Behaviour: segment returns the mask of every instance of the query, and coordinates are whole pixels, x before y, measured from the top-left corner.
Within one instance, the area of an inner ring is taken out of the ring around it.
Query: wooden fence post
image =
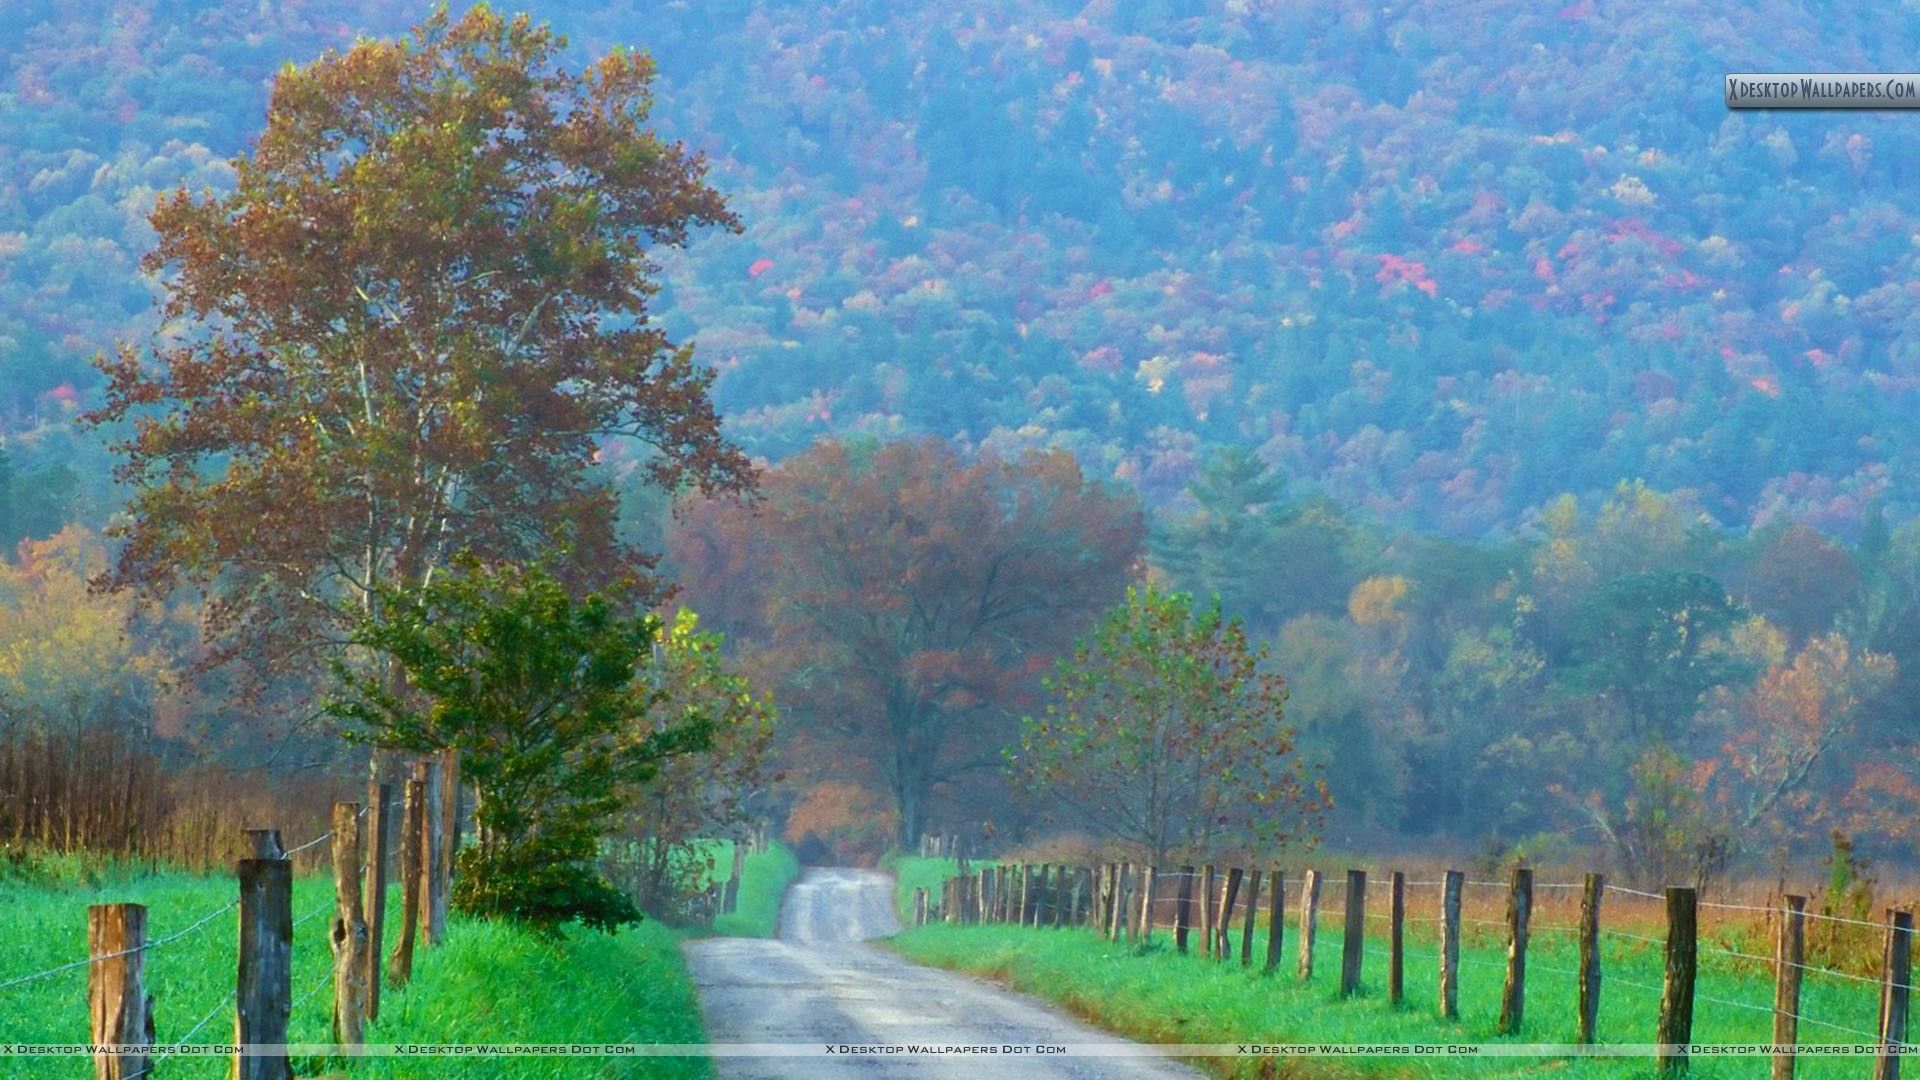
[[[127,1047],[151,1047],[154,1042],[153,1002],[144,984],[144,964],[147,941],[147,909],[143,904],[97,904],[88,907],[87,930],[89,957],[88,989],[91,1042]],[[96,1080],[131,1080],[148,1072],[151,1058],[137,1050],[128,1053],[94,1054]]]
[[[1021,903],[1019,924],[1024,927],[1033,925],[1033,913],[1037,906],[1038,899],[1035,893],[1034,868],[1029,864],[1021,864],[1021,886],[1020,895]]]
[[[1182,865],[1180,869],[1180,880],[1176,904],[1176,948],[1180,954],[1188,953],[1191,924],[1192,890],[1194,868],[1190,865]]]
[[[1063,862],[1054,873],[1054,930],[1059,930],[1068,923],[1068,909],[1073,906],[1073,892],[1079,888],[1079,874]]]
[[[731,914],[737,911],[739,889],[744,871],[745,847],[743,842],[737,841],[732,844],[732,854],[730,875],[723,891],[721,906],[723,913]]]
[[[398,939],[388,959],[387,974],[389,983],[396,989],[404,987],[409,981],[421,901],[422,869],[423,814],[425,801],[424,782],[416,769],[414,776],[404,783],[400,834],[402,843],[401,862],[402,908]]]
[[[1319,871],[1310,869],[1304,875],[1301,912],[1298,926],[1300,940],[1297,970],[1297,978],[1301,981],[1310,981],[1312,977],[1318,908],[1321,888],[1321,875]]]
[[[1668,930],[1665,952],[1665,972],[1657,1039],[1661,1047],[1660,1072],[1663,1077],[1685,1076],[1688,1071],[1688,1059],[1685,1048],[1691,1039],[1697,952],[1697,898],[1694,888],[1670,887],[1666,891]]]
[[[1133,868],[1131,862],[1123,861],[1116,868],[1116,877],[1113,887],[1113,904],[1109,937],[1115,941],[1129,941],[1132,937],[1128,899],[1132,894]]]
[[[1388,1000],[1390,1005],[1396,1007],[1402,1004],[1404,995],[1404,968],[1405,876],[1403,871],[1391,871],[1389,890],[1389,947],[1388,970]]]
[[[1261,881],[1261,870],[1251,868],[1247,873],[1247,888],[1246,911],[1241,938],[1240,960],[1242,968],[1250,966],[1252,958],[1252,950],[1259,905]]]
[[[1506,975],[1503,988],[1500,1018],[1496,1030],[1500,1034],[1516,1034],[1523,1021],[1525,993],[1525,965],[1532,900],[1532,870],[1524,867],[1516,867],[1512,874],[1507,914],[1508,944]]]
[[[1783,897],[1783,905],[1776,933],[1775,952],[1776,978],[1772,1043],[1777,1046],[1790,1047],[1797,1045],[1797,1025],[1804,958],[1804,933],[1806,896],[1788,895]],[[1773,1055],[1771,1080],[1793,1080],[1796,1058],[1791,1052]]]
[[[336,893],[336,910],[329,937],[334,957],[334,1004],[333,1031],[335,1042],[349,1047],[363,1044],[366,991],[364,976],[368,933],[362,909],[361,882],[361,851],[358,803],[335,802],[332,809],[332,851]]]
[[[1218,896],[1215,867],[1211,864],[1205,864],[1203,870],[1201,903],[1202,915],[1203,954],[1210,959],[1214,954],[1216,905]]]
[[[422,761],[415,765],[416,774],[424,781],[424,807],[422,819],[422,886],[419,917],[421,940],[429,947],[437,947],[441,942],[445,929],[444,874],[444,794],[441,782],[443,772],[430,761]]]
[[[286,1044],[291,1008],[291,952],[292,946],[291,863],[283,858],[242,860],[239,864],[239,931],[234,1042],[240,1046]],[[291,1067],[284,1054],[252,1053],[242,1049],[235,1060],[236,1080],[291,1080]]]
[[[1280,867],[1274,867],[1270,872],[1271,892],[1267,950],[1262,974],[1271,974],[1277,967],[1280,961],[1283,947],[1285,897],[1284,874]]]
[[[1441,1018],[1449,1020],[1458,1020],[1458,979],[1461,915],[1461,898],[1464,876],[1461,871],[1447,870],[1444,877],[1441,911],[1441,938],[1439,958],[1439,1003]]]
[[[914,927],[925,926],[927,919],[927,891],[925,887],[916,887],[914,891],[912,917]],[[924,836],[921,848],[925,848]]]
[[[1905,1043],[1911,980],[1911,941],[1913,930],[1913,916],[1910,912],[1889,908],[1886,913],[1887,923],[1879,1032],[1881,1047],[1876,1063],[1875,1080],[1899,1080],[1902,1049]]]
[[[1366,871],[1362,870],[1348,869],[1344,902],[1344,929],[1340,994],[1344,997],[1359,992],[1362,971],[1365,924]]]
[[[1114,864],[1110,863],[1097,864],[1096,871],[1094,905],[1092,924],[1102,937],[1111,938],[1111,915],[1113,900],[1112,893]]]
[[[366,1019],[370,1022],[378,1020],[381,984],[380,964],[382,955],[387,886],[389,804],[393,790],[390,784],[370,781],[368,795],[367,835],[369,842],[367,861],[367,894],[365,907],[367,916],[367,943],[362,962],[364,969],[363,978],[366,989]]]
[[[443,841],[445,849],[441,882],[443,895],[450,899],[450,884],[453,876],[455,859],[461,843],[461,766],[458,750],[448,748],[440,752],[439,761],[444,812]],[[441,917],[443,924],[445,916],[443,910]]]
[[[1119,898],[1116,916],[1117,938],[1129,945],[1137,944],[1139,939],[1139,929],[1136,904],[1138,891],[1139,868],[1125,862],[1119,887]]]
[[[1142,948],[1150,947],[1154,920],[1154,898],[1157,886],[1157,868],[1149,865],[1143,868],[1142,875],[1141,897],[1139,907],[1139,920],[1141,928],[1139,941]]]
[[[1577,1022],[1576,1042],[1589,1045],[1595,1041],[1602,982],[1601,960],[1598,942],[1601,904],[1604,891],[1604,875],[1597,873],[1587,873],[1584,880],[1577,944],[1578,952]]]
[[[1233,867],[1228,870],[1224,891],[1220,904],[1219,914],[1216,920],[1217,944],[1214,957],[1224,963],[1232,957],[1231,938],[1231,924],[1244,874],[1243,868]]]

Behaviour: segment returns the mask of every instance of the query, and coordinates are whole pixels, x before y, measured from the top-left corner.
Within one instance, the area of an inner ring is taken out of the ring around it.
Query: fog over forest
[[[498,478],[479,455],[436,537],[394,558],[427,578],[465,546],[487,561],[552,561],[556,588],[618,590],[638,607],[687,612],[658,670],[702,688],[672,702],[733,717],[724,763],[684,777],[693,823],[768,823],[810,861],[866,861],[940,830],[998,849],[1050,843],[1223,857],[1305,842],[1344,852],[1598,863],[1646,885],[1811,867],[1839,847],[1906,869],[1920,850],[1920,207],[1920,132],[1907,112],[1737,112],[1721,100],[1727,71],[1902,71],[1920,48],[1920,21],[1903,5],[1767,4],[1737,15],[1695,0],[1514,6],[1473,0],[1300,5],[1274,0],[997,0],[974,3],[522,1],[569,41],[560,63],[574,70],[624,44],[653,57],[651,127],[696,156],[738,227],[704,207],[643,246],[656,293],[598,330],[660,330],[698,363],[651,404],[713,406],[717,430],[659,420],[552,452],[579,471]],[[149,368],[214,325],[161,317],[183,251],[150,264],[158,196],[229,197],[263,134],[275,75],[366,38],[399,38],[430,9],[361,0],[8,0],[0,52],[0,776],[27,775],[71,743],[146,763],[157,809],[253,774],[353,791],[367,757],[318,706],[336,680],[298,603],[336,614],[361,602],[326,583],[207,554],[269,543],[241,525],[200,545],[178,504],[144,504],[117,448],[168,408],[110,360],[121,342]],[[1197,801],[1143,808],[1117,782],[1170,760]],[[219,477],[248,453],[209,435],[188,454],[197,478]],[[1169,676],[1131,641],[1191,641],[1193,668]],[[0,839],[46,839],[44,822],[0,800]],[[1140,712],[1167,708],[1157,753],[1127,757]],[[1232,692],[1156,693],[1245,660]],[[261,486],[232,520],[302,511]],[[132,520],[166,512],[178,533],[146,548]],[[573,379],[550,374],[523,397],[532,418]],[[553,505],[485,535],[543,483]],[[207,565],[161,588],[168,552]]]

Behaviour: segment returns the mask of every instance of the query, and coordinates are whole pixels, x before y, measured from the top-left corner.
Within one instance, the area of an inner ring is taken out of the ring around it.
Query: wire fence
[[[26,985],[72,970],[86,967],[92,963],[119,958],[136,953],[148,953],[169,946],[198,932],[222,915],[237,908],[239,901],[237,897],[201,916],[182,929],[162,937],[149,940],[136,947],[70,961],[44,970],[0,980],[0,992]],[[283,853],[280,858],[289,862],[296,855],[331,838],[334,831],[329,830],[319,836]],[[366,810],[363,806],[360,815],[364,816]]]
[[[1563,979],[1636,995],[1637,1007],[1659,1009],[1663,1035],[1674,988],[1620,975],[1620,948],[1643,958],[1652,946],[1669,982],[1678,977],[1689,1005],[1760,1017],[1880,1045],[1883,1055],[1901,1053],[1888,1036],[1807,1013],[1810,1002],[1831,1008],[1838,998],[1809,1000],[1794,989],[1795,1009],[1742,997],[1739,976],[1756,969],[1774,974],[1774,989],[1787,984],[1786,975],[1834,981],[1836,988],[1879,992],[1911,1005],[1912,980],[1895,977],[1891,949],[1908,950],[1912,935],[1893,924],[1807,911],[1805,919],[1887,933],[1890,957],[1878,978],[1814,962],[1771,956],[1740,947],[1747,931],[1735,929],[1729,943],[1701,937],[1697,913],[1726,912],[1735,928],[1761,920],[1778,932],[1788,907],[1699,900],[1695,891],[1655,892],[1597,881],[1479,880],[1458,876],[1400,881],[1402,902],[1394,912],[1380,910],[1384,875],[1315,874],[1312,889],[1301,876],[1282,880],[1277,913],[1274,879],[1262,870],[1241,876],[1196,870],[1154,872],[1151,895],[1140,895],[1146,876],[1136,867],[1124,884],[1116,883],[1110,867],[1086,868],[1048,883],[1048,891],[1064,880],[1072,882],[1071,907],[1050,892],[1034,898],[1016,865],[992,884],[1015,895],[996,898],[1016,910],[1041,910],[1040,925],[1054,925],[1054,904],[1129,939],[1167,929],[1193,934],[1212,927],[1215,939],[1201,938],[1200,948],[1218,957],[1252,958],[1248,929],[1261,917],[1292,928],[1303,979],[1310,968],[1305,936],[1313,937],[1313,952],[1339,951],[1344,989],[1359,970],[1347,949],[1357,942],[1359,954],[1403,965],[1410,955],[1436,960],[1441,954],[1429,930],[1423,944],[1408,943],[1406,927],[1439,925],[1457,941],[1470,932],[1477,941],[1505,937],[1507,960],[1462,952],[1454,957],[1460,967],[1514,974],[1509,965],[1552,979]],[[1598,894],[1624,899],[1637,913],[1627,918],[1632,930],[1602,925]],[[1664,935],[1637,932],[1642,923],[1675,918],[1675,900],[1696,917],[1668,926]],[[1487,918],[1460,910],[1485,911],[1486,891],[1494,891],[1509,904],[1507,919]],[[1554,959],[1570,948],[1580,951],[1580,969]],[[1398,936],[1393,951],[1381,945],[1383,922]],[[1118,890],[1126,890],[1128,908],[1116,917],[1112,908]],[[1545,935],[1544,951],[1528,956],[1527,939]],[[1683,976],[1672,967],[1675,948],[1686,958]],[[1525,920],[1525,935],[1515,935],[1515,920]],[[1332,925],[1312,934],[1321,919]]]

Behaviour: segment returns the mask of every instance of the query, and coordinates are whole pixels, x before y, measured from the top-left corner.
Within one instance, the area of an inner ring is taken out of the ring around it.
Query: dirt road
[[[713,1043],[1012,1045],[1118,1042],[1115,1036],[1089,1028],[1037,1001],[967,977],[910,964],[866,941],[899,930],[892,906],[892,878],[869,870],[810,869],[791,887],[782,907],[780,940],[720,938],[689,942],[685,948]],[[1049,1078],[1193,1078],[1201,1075],[1173,1062],[1115,1057],[844,1058],[808,1057],[717,1057],[716,1072],[725,1080],[814,1077],[968,1077],[991,1075]]]

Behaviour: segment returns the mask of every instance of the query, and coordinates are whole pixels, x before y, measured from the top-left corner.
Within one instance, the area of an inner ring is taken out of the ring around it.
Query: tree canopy
[[[758,505],[719,505],[689,514],[669,552],[675,568],[686,568],[688,602],[699,608],[706,598],[704,565],[738,566],[741,546],[754,551],[752,628],[744,636],[760,678],[782,688],[781,702],[797,736],[839,773],[858,770],[891,794],[903,842],[917,837],[944,785],[990,779],[1036,677],[1081,629],[1116,598],[1141,551],[1144,525],[1134,498],[1088,481],[1066,454],[1032,455],[1008,462],[992,455],[964,456],[943,441],[919,440],[877,446],[825,443],[766,472]]]
[[[573,574],[607,582],[642,565],[614,539],[614,497],[590,468],[603,438],[628,435],[653,445],[647,473],[658,483],[736,491],[751,482],[752,468],[722,435],[706,390],[711,376],[649,318],[657,248],[681,245],[700,226],[738,227],[697,156],[647,130],[654,65],[642,54],[616,50],[574,73],[559,64],[563,39],[524,16],[507,19],[480,5],[457,19],[440,10],[402,40],[368,40],[276,76],[264,133],[235,161],[232,191],[178,189],[160,197],[151,219],[159,241],[142,266],[164,276],[166,325],[146,349],[127,344],[103,363],[107,402],[86,418],[123,434],[121,479],[137,486],[110,585],[164,594],[183,582],[213,589],[208,626],[226,653],[307,647],[376,607],[382,584],[424,585],[457,547],[494,559],[566,551]]]

